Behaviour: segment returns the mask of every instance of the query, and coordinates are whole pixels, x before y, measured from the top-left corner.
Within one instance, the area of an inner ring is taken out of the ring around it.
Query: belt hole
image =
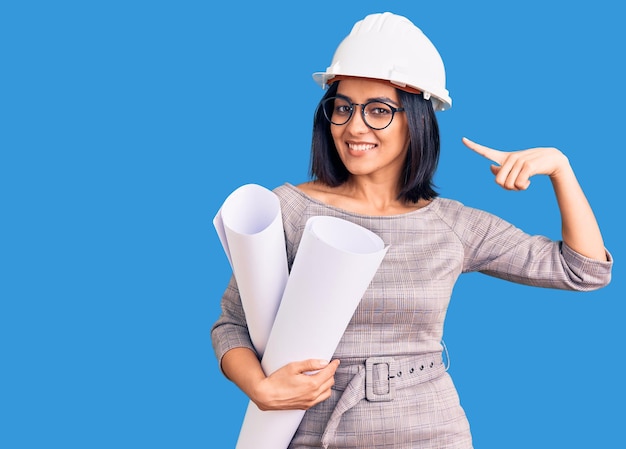
[[[421,365],[420,368],[420,370],[423,370],[424,369],[424,365]]]
[[[431,362],[430,365],[431,369],[434,365],[434,362]]]
[[[400,371],[397,372],[397,377],[401,377],[402,376],[402,372]]]
[[[410,368],[410,371],[408,372],[413,373],[414,372],[414,368]]]

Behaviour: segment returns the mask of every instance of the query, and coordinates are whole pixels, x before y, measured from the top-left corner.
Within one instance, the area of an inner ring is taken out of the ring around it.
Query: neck
[[[355,207],[368,214],[375,215],[391,215],[405,212],[417,208],[417,204],[407,204],[405,201],[398,199],[400,189],[396,180],[376,180],[369,178],[353,177],[342,186],[343,194],[351,199]]]

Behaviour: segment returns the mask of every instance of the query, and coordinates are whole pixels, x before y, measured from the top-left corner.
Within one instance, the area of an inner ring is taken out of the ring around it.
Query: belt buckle
[[[396,363],[393,357],[373,357],[368,359],[365,361],[366,369],[365,384],[366,390],[366,399],[371,402],[385,402],[392,401],[395,396],[395,391]],[[375,376],[375,372],[374,370],[376,365],[387,365],[386,375],[387,373],[387,393],[376,393],[374,386],[376,380],[380,381],[380,376]]]

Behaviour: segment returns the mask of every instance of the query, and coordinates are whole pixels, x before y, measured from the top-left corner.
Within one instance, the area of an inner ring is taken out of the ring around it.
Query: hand
[[[311,359],[308,360],[290,363],[276,371],[262,381],[256,390],[253,400],[260,410],[281,410],[296,409],[305,410],[330,397],[331,388],[334,384],[334,375],[339,365],[339,360],[335,360],[329,363],[319,360]]]
[[[499,165],[491,165],[491,171],[496,176],[495,180],[497,184],[508,190],[526,190],[529,186],[531,177],[538,174],[548,175],[555,180],[561,172],[571,170],[568,159],[562,152],[555,148],[534,148],[511,152],[505,152],[487,147],[474,142],[464,137],[462,141],[468,148]]]

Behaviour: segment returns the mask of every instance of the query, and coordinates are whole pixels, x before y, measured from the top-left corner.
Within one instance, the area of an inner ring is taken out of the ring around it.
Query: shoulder
[[[297,186],[286,182],[283,184],[274,188],[273,191],[278,197],[281,201],[290,202],[306,202],[308,195],[305,189],[301,188],[302,184]]]
[[[312,201],[310,197],[301,189],[289,183],[285,183],[273,189],[273,191],[277,196],[280,202],[281,207],[284,219],[288,220],[302,215]]]
[[[323,203],[330,203],[332,197],[337,196],[336,190],[326,185],[316,181],[310,181],[298,185],[294,187],[302,193],[310,198]]]
[[[445,198],[439,198],[432,203],[434,213],[436,213],[442,221],[446,222],[450,228],[458,230],[463,233],[480,228],[496,226],[509,226],[510,224],[494,214],[474,207],[468,206],[461,202],[456,200]]]
[[[343,198],[345,201],[345,195],[342,195],[339,189],[330,187],[324,184],[314,181],[311,181],[296,185],[286,183],[277,189],[279,196],[289,199],[293,201],[302,202],[308,205],[313,204],[322,205],[341,206]]]
[[[463,214],[472,208],[469,208],[459,201],[447,198],[438,197],[434,202],[433,200],[430,206],[431,211],[432,211],[445,221],[451,220],[455,220],[458,216]]]

